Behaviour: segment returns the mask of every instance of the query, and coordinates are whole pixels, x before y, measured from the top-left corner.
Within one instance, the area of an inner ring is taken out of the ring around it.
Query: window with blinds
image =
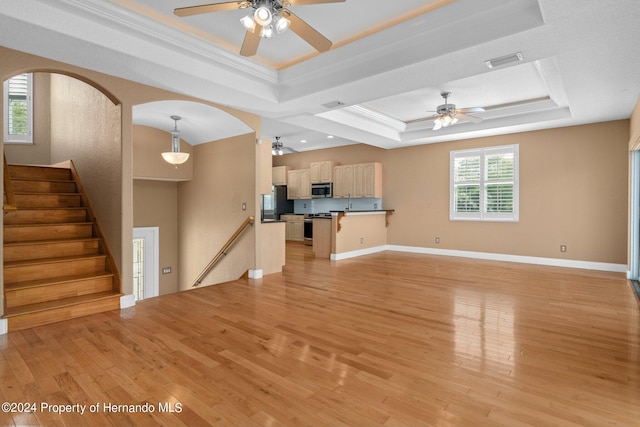
[[[518,145],[503,146],[451,152],[450,176],[450,220],[518,221],[518,159],[519,149]]]
[[[32,143],[32,74],[28,73],[14,76],[4,82],[4,107],[5,111],[4,124],[4,139],[5,143]]]

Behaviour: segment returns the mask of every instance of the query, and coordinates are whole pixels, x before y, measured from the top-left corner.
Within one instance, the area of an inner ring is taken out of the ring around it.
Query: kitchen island
[[[315,256],[319,258],[329,258],[333,260],[339,260],[377,252],[385,250],[387,243],[387,225],[393,210],[366,210],[346,211],[332,211],[330,217],[313,219],[313,248]]]

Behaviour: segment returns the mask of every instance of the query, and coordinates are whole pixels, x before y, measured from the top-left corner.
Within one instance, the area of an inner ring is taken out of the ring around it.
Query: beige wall
[[[256,142],[255,133],[194,146],[193,181],[178,183],[178,229],[180,262],[179,281],[179,291],[190,288],[197,276],[246,218],[255,214],[255,182]],[[248,229],[238,240],[228,253],[205,278],[203,285],[215,284],[237,279],[254,266],[254,230]],[[242,203],[246,203],[246,211],[242,210]]]
[[[122,211],[121,158],[120,106],[112,103],[103,93],[81,81],[65,75],[53,74],[51,78],[51,161],[55,163],[72,160],[79,174],[107,243],[119,269],[122,270],[122,234],[121,215]]]
[[[629,120],[595,124],[387,150],[358,145],[274,157],[274,165],[289,165],[295,168],[307,167],[311,161],[334,160],[341,164],[378,161],[383,163],[384,209],[395,209],[388,230],[388,243],[394,245],[588,261],[626,264]],[[502,145],[520,143],[520,221],[516,223],[455,222],[449,220],[449,154],[451,150]],[[567,253],[560,253],[560,244],[567,245]],[[440,237],[440,244],[435,244],[435,237]]]
[[[178,291],[178,277],[179,273],[178,254],[178,184],[174,182],[139,180],[134,180],[133,197],[134,227],[159,227],[159,293],[162,295]],[[171,274],[162,274],[162,267],[171,267]]]
[[[179,181],[190,180],[193,176],[193,155],[183,164],[176,167],[167,163],[162,157],[160,153],[171,150],[171,133],[162,131],[154,128],[138,125],[133,125],[133,178],[166,180]],[[193,147],[182,139],[180,147],[182,152],[193,153]]]
[[[640,97],[636,104],[631,116],[630,131],[630,150],[640,150]]]
[[[332,242],[332,254],[338,254],[383,246],[388,243],[386,220],[386,215],[382,214],[354,215],[347,214],[341,218],[335,217],[332,218],[332,227],[335,238]],[[340,226],[340,231],[337,230]]]

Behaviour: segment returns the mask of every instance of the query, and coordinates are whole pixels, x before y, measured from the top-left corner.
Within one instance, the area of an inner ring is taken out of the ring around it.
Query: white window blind
[[[4,82],[4,104],[5,108],[4,127],[4,139],[5,143],[32,143],[32,74],[28,73],[15,76],[9,79]]]
[[[518,189],[518,171],[519,149],[518,145],[503,146],[451,152],[450,177],[450,220],[518,221],[519,194]]]

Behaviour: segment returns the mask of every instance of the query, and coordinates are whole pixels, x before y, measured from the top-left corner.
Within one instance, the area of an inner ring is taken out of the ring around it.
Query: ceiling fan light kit
[[[347,0],[299,0],[295,1],[283,0],[253,0],[249,1],[234,1],[193,6],[174,9],[174,14],[181,17],[220,11],[253,8],[254,11],[239,20],[247,32],[240,50],[240,56],[252,56],[256,54],[260,40],[264,38],[271,38],[274,34],[274,29],[277,34],[281,34],[289,28],[318,51],[323,52],[331,48],[332,42],[288,9],[291,6],[344,2]],[[256,32],[258,26],[260,27],[260,31]]]
[[[474,107],[470,108],[456,109],[456,105],[448,103],[448,98],[451,94],[451,92],[443,91],[440,95],[445,99],[445,104],[439,105],[436,110],[437,116],[434,120],[434,125],[432,130],[437,130],[458,123],[460,117],[474,123],[478,123],[483,119],[466,114],[469,112],[482,112],[486,110],[481,107]]]

